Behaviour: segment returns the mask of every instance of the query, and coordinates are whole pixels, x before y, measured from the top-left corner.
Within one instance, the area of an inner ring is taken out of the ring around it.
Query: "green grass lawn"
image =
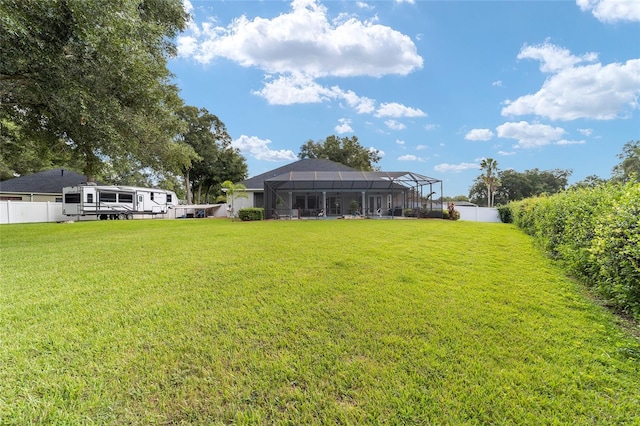
[[[213,424],[220,423],[261,424],[640,424],[640,345],[608,312],[594,304],[572,280],[534,248],[530,239],[511,225],[422,220],[228,222],[224,220],[150,220],[14,225],[0,227],[0,424]]]

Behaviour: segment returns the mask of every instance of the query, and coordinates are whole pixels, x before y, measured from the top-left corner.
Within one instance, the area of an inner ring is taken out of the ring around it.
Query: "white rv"
[[[115,219],[132,219],[135,214],[155,215],[167,213],[169,209],[173,208],[179,203],[176,194],[170,191],[158,189],[122,186],[103,186],[88,184],[63,188],[63,214],[69,216],[83,216],[92,215],[97,216],[100,220]]]

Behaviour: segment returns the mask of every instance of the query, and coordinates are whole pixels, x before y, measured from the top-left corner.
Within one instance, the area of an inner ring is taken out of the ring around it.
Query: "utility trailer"
[[[148,215],[165,214],[179,203],[175,192],[160,189],[123,186],[109,186],[89,184],[82,185],[63,188],[63,214],[69,216],[96,216],[101,220],[114,219],[133,219],[135,214]]]

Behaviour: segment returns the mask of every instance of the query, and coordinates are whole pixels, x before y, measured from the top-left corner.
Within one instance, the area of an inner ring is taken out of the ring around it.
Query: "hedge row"
[[[264,208],[243,208],[238,211],[238,217],[243,221],[259,221],[264,220]]]
[[[596,187],[571,190],[548,197],[533,198],[511,203],[500,214],[507,222],[510,218],[516,225],[534,238],[548,254],[562,262],[571,274],[583,280],[614,307],[631,314],[640,320],[640,182],[630,182],[626,184],[610,183]]]

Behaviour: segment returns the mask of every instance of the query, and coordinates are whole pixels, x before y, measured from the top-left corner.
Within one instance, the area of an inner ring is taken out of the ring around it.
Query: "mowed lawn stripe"
[[[572,280],[533,246],[530,239],[512,226],[435,220],[275,221],[245,223],[220,220],[149,220],[3,226],[0,230],[0,424],[49,423],[252,423],[327,424],[383,423],[408,424],[575,424],[634,423],[640,403],[640,348],[608,312],[592,303]]]

